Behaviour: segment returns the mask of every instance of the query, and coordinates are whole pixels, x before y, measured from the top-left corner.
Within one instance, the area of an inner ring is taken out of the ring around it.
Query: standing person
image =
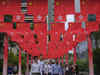
[[[75,75],[75,65],[72,65],[72,75]]]
[[[72,75],[73,74],[72,70],[73,70],[72,64],[70,64],[69,67],[69,75]]]
[[[52,61],[50,59],[48,66],[48,75],[52,75]]]
[[[13,68],[11,64],[9,64],[8,69],[8,75],[14,74],[13,73]]]
[[[18,68],[15,64],[13,68],[13,73],[16,74],[18,70]]]
[[[59,73],[60,71],[59,75],[64,75],[64,68],[62,64],[63,63],[59,64],[59,68],[60,70]]]
[[[65,75],[69,75],[69,66],[70,65],[66,64],[64,70],[65,68]]]
[[[44,70],[44,75],[48,75],[49,71],[48,63],[49,62],[45,61]]]
[[[75,71],[76,75],[79,75],[79,69],[78,65],[75,65]]]
[[[40,67],[40,71],[41,75],[44,75],[44,62],[43,57],[44,56],[40,55],[40,60],[39,61]]]
[[[38,61],[38,56],[34,56],[34,60],[32,65],[31,66],[31,74],[34,75],[40,75],[40,65]]]
[[[52,72],[53,70],[52,74],[55,75],[60,75],[60,66],[59,68],[60,64],[59,66],[58,62],[54,62],[52,66]]]

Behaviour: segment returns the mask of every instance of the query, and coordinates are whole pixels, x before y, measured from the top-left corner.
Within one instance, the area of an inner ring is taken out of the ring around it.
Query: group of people
[[[48,60],[50,61],[42,60],[43,59],[39,60],[38,57],[39,56],[34,56],[34,58],[33,62],[31,66],[31,73],[30,71],[31,75],[79,75],[79,69],[77,65],[75,65],[69,64],[71,65],[65,64],[66,65],[59,63],[58,63],[56,59],[54,60]]]

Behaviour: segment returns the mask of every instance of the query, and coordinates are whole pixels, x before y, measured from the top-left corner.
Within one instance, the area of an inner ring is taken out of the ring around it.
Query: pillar
[[[64,63],[63,56],[62,57],[62,61],[61,59],[62,65]]]
[[[58,62],[60,65],[60,58],[58,58]]]
[[[68,64],[68,51],[66,54],[66,64]]]
[[[3,59],[4,57],[3,64],[3,75],[8,75],[7,71],[8,69],[8,39],[9,38],[5,37],[4,42],[4,54]]]
[[[29,55],[27,53],[27,59],[26,70],[26,75],[29,75]]]
[[[18,75],[21,75],[21,49],[19,47],[19,68]]]
[[[94,71],[93,58],[92,47],[92,43],[90,37],[88,35],[88,53],[89,65],[89,75],[94,75]]]
[[[31,56],[31,65],[33,62],[33,56]]]
[[[74,48],[74,52],[73,63],[76,64],[77,58],[76,52],[76,48]]]

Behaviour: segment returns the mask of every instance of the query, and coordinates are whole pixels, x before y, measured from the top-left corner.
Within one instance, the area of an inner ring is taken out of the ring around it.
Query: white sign
[[[75,22],[75,15],[71,14],[70,15],[66,15],[66,18],[67,22]]]

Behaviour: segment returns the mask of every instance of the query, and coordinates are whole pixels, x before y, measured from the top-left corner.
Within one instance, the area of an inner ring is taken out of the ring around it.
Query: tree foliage
[[[94,50],[94,54],[93,52],[94,56],[94,65],[95,75],[100,75],[100,49],[98,49]]]

